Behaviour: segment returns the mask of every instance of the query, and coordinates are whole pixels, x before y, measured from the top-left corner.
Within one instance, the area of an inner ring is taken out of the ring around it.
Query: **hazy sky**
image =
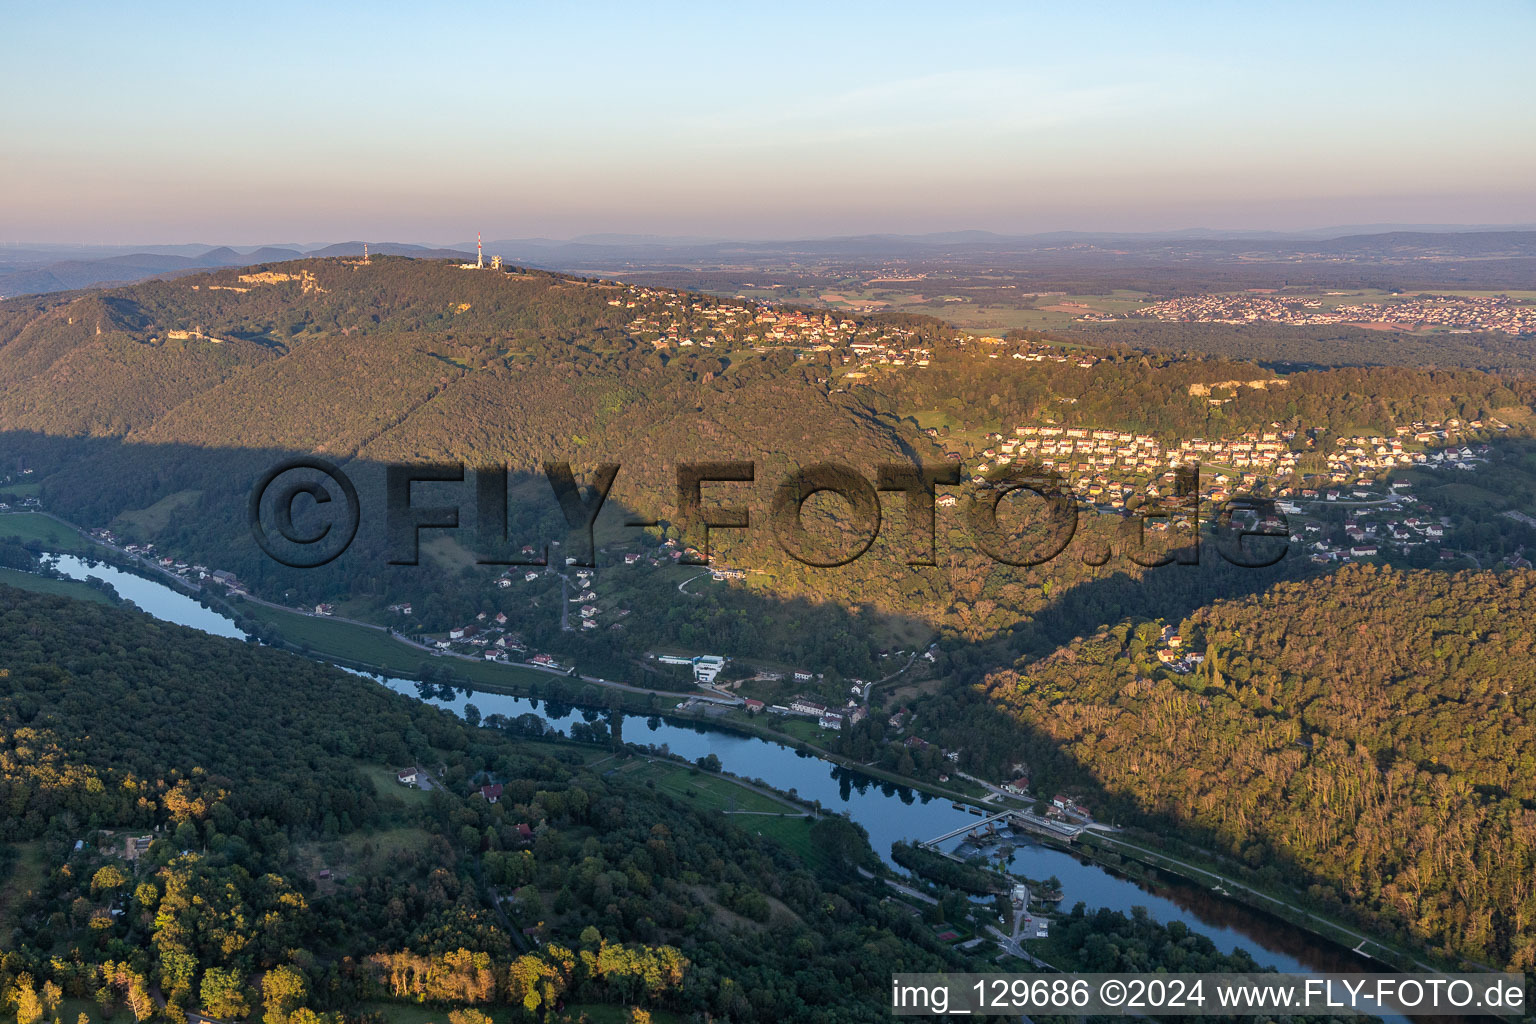
[[[307,4],[0,3],[0,241],[265,242],[359,238],[429,241],[625,232],[768,238],[888,231],[1315,227],[1367,223],[1507,223],[1536,221],[1536,4],[1280,3],[807,4],[333,3],[318,11]]]

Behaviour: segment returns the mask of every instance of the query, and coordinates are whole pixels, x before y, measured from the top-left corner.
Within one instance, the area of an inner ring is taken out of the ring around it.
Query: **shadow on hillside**
[[[387,535],[385,465],[355,460],[340,465],[356,488],[360,517],[355,540],[335,560],[311,569],[283,565],[259,548],[248,520],[249,499],[257,482],[274,468],[314,454],[275,449],[133,444],[114,438],[65,438],[15,431],[0,433],[0,474],[31,469],[46,509],[86,528],[110,526],[123,541],[153,539],[157,547],[238,577],[254,594],[290,607],[308,607],[347,596],[371,608],[408,601],[413,612],[396,623],[402,633],[439,631],[501,608],[531,613],[509,616],[532,650],[552,651],[588,674],[636,680],[635,647],[667,646],[724,651],[744,658],[798,663],[849,678],[884,674],[869,639],[869,612],[802,598],[780,599],[747,587],[712,587],[706,595],[677,599],[673,583],[633,586],[622,630],[563,630],[558,605],[530,603],[518,588],[525,573],[546,574],[546,565],[476,565],[475,555],[522,562],[535,561],[550,540],[548,570],[561,569],[571,540],[547,480],[512,475],[505,540],[484,551],[477,529],[482,512],[471,473],[463,481],[416,484],[410,505],[430,521],[447,521],[449,507],[457,510],[458,532],[422,532],[419,565],[392,564],[402,539]],[[1172,565],[1140,577],[1117,571],[1071,587],[1007,636],[972,643],[945,638],[936,668],[949,680],[917,729],[939,747],[964,750],[964,769],[985,778],[1006,779],[1015,761],[1027,761],[1040,787],[1068,787],[1090,805],[1130,817],[1130,805],[1095,786],[1091,766],[1077,765],[1048,738],[1022,726],[973,692],[972,685],[1019,655],[1038,656],[1124,617],[1159,617],[1175,622],[1211,600],[1254,592],[1304,569],[1295,559],[1266,570],[1232,570],[1211,553],[1198,566]],[[637,528],[618,540],[599,540],[596,558],[600,580],[650,570],[650,560],[672,561],[653,536]],[[294,533],[315,536],[329,513],[344,505],[339,489],[329,487],[334,499],[318,509],[307,497],[295,504]],[[928,777],[943,769],[936,750],[921,764],[896,766]],[[915,633],[932,633],[927,623],[909,618],[898,625]],[[492,582],[508,567],[516,575],[506,589]],[[603,513],[625,519],[633,513],[614,508]],[[640,564],[626,567],[624,555],[640,555]],[[0,541],[8,535],[0,517]]]

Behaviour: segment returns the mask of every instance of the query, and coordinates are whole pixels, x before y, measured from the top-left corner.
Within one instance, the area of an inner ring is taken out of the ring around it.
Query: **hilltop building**
[[[460,265],[460,269],[474,269],[478,270],[484,268],[483,249],[483,244],[481,238],[481,233],[477,231],[477,261],[473,264],[465,263]]]

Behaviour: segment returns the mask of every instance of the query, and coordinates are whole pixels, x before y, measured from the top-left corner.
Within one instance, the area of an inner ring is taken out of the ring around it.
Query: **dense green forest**
[[[1125,620],[1047,657],[989,675],[979,692],[993,714],[1014,723],[1018,752],[1057,786],[1079,786],[1105,817],[1173,824],[1257,872],[1303,887],[1318,907],[1345,911],[1379,929],[1472,960],[1531,969],[1536,945],[1536,678],[1533,667],[1536,574],[1404,572],[1360,566],[1304,583],[1285,583],[1245,600],[1217,602],[1170,626],[1206,660],[1185,676],[1163,668],[1155,656],[1164,622]]]
[[[0,992],[24,1024],[72,1013],[81,1019],[184,1022],[191,1013],[274,1024],[371,1024],[396,1019],[391,1008],[419,1006],[451,1024],[587,1019],[582,1014],[623,1006],[626,1020],[884,1020],[890,972],[984,969],[935,939],[933,922],[970,913],[967,894],[989,888],[975,868],[929,887],[937,899],[922,914],[878,896],[880,866],[860,829],[834,814],[809,824],[814,861],[596,766],[626,755],[555,739],[519,721],[474,726],[350,674],[258,647],[160,623],[136,612],[0,587],[0,798],[7,811],[0,851]],[[1224,955],[1180,926],[1077,907],[1063,922],[1050,954],[1078,969],[1256,970],[1247,954]],[[393,767],[430,764],[432,792],[397,787]],[[490,778],[503,787],[495,804],[472,795]]]
[[[6,843],[35,881],[28,895],[6,886],[0,988],[26,993],[46,988],[140,1020],[201,1007],[217,1016],[309,1021],[389,999],[510,1012],[542,1021],[557,1002],[619,1003],[743,1020],[874,1020],[891,970],[934,970],[963,964],[912,917],[889,910],[851,869],[875,861],[861,832],[837,817],[813,825],[828,864],[816,875],[784,848],[638,785],[623,785],[586,766],[582,749],[521,740],[495,729],[475,728],[367,680],[273,651],[153,621],[142,614],[0,587],[0,789]],[[442,786],[429,794],[396,786],[392,769],[426,764]],[[468,796],[488,776],[506,786],[498,804]],[[136,861],[123,858],[125,841],[140,834],[151,840]],[[153,991],[168,1001],[162,1010],[144,1003]]]
[[[1120,347],[1096,353],[1105,357],[1088,372],[1071,363],[990,360],[985,353],[968,348],[944,353],[925,373],[900,376],[882,383],[899,409],[938,410],[968,427],[995,429],[1017,423],[1044,423],[1047,418],[1063,426],[1086,425],[1142,432],[1173,438],[1228,436],[1278,426],[1337,434],[1363,432],[1391,434],[1392,426],[1453,418],[1480,419],[1505,409],[1518,423],[1536,400],[1536,383],[1521,377],[1503,377],[1467,369],[1427,370],[1397,366],[1309,369],[1278,375],[1255,362],[1235,358],[1181,357]],[[1190,392],[1190,384],[1258,381],[1269,386],[1235,388],[1232,402],[1217,406]]]
[[[1463,368],[1527,376],[1536,370],[1536,346],[1530,339],[1491,332],[1451,336],[1441,333],[1425,336],[1411,332],[1369,330],[1345,326],[1309,327],[1273,324],[1236,325],[1189,323],[1161,323],[1154,325],[1131,320],[1099,325],[1082,325],[1068,333],[1075,340],[1096,345],[1119,345],[1219,356],[1250,361],[1283,369],[1344,366],[1381,366]]]

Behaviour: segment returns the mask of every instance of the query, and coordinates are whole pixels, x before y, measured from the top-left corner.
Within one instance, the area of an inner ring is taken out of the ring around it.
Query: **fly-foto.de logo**
[[[956,505],[976,547],[997,562],[1020,567],[1039,566],[1061,555],[1076,534],[1083,507],[1067,479],[1050,468],[1016,463],[964,484],[960,465],[879,464],[869,475],[845,464],[819,463],[791,471],[776,486],[766,508],[752,508],[741,486],[757,483],[757,464],[751,461],[683,462],[674,466],[675,496],[668,518],[626,515],[624,527],[672,526],[685,553],[681,564],[708,565],[712,530],[753,530],[764,520],[780,548],[803,565],[827,568],[846,565],[866,555],[885,524],[885,502],[903,506],[905,563],[913,566],[936,565],[939,502]],[[388,564],[419,565],[422,530],[460,530],[466,511],[473,510],[476,562],[485,565],[548,565],[550,544],[524,545],[520,556],[487,554],[509,545],[509,472],[503,465],[467,469],[464,463],[386,465],[382,497]],[[1232,497],[1205,509],[1201,503],[1198,464],[1175,470],[1171,494],[1132,510],[1118,510],[1117,549],[1139,565],[1198,564],[1201,522],[1215,525],[1218,554],[1233,565],[1254,569],[1275,564],[1286,555],[1289,526],[1273,499]],[[340,556],[356,538],[363,511],[357,487],[340,467],[319,458],[296,458],[273,467],[258,480],[250,493],[248,513],[253,537],[268,557],[295,569],[323,566]],[[595,565],[594,526],[622,469],[617,463],[599,464],[583,486],[568,462],[544,462],[543,472],[568,529],[567,564]],[[843,538],[833,545],[806,528],[805,502],[820,494],[836,495],[845,507]],[[1180,525],[1189,542],[1174,550],[1146,542],[1145,526],[1155,522]],[[449,486],[456,502],[423,504],[415,485]],[[1012,527],[1004,502],[1032,517],[1027,532]],[[1107,548],[1083,556],[1088,564],[1102,564],[1111,556]]]

